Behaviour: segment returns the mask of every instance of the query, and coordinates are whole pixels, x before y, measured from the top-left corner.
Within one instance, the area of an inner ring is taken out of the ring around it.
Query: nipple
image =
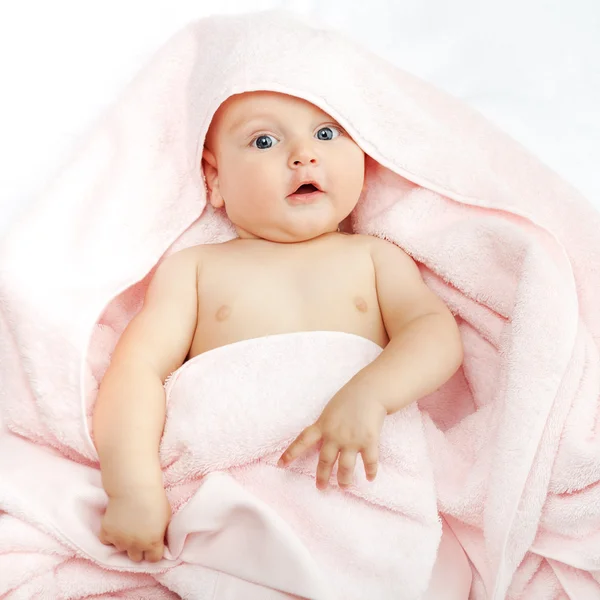
[[[364,313],[368,311],[368,306],[366,302],[362,297],[358,296],[354,298],[354,302],[356,307],[359,311]]]
[[[222,305],[217,311],[215,315],[216,320],[221,322],[225,320],[230,316],[231,312],[231,308],[227,305]]]

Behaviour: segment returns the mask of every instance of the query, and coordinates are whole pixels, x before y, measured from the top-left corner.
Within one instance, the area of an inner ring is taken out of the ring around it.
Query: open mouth
[[[319,191],[313,184],[303,184],[298,188],[294,194],[307,194]]]
[[[314,184],[303,184],[293,193],[288,198],[288,202],[293,205],[307,205],[312,204],[320,199],[323,194]]]

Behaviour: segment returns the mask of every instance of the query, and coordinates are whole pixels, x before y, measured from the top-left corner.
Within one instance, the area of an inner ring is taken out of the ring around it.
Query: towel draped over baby
[[[9,232],[0,248],[0,486],[0,598],[211,598],[418,599],[430,595],[442,558],[442,525],[449,527],[469,558],[472,599],[600,598],[600,215],[580,194],[521,146],[464,103],[369,52],[347,36],[279,10],[231,16],[214,16],[192,22],[166,42],[100,117],[57,174]],[[380,441],[380,471],[372,483],[358,467],[352,488],[315,489],[316,452],[309,453],[285,469],[275,467],[280,452],[315,419],[336,390],[382,351],[374,342],[343,332],[298,332],[242,341],[209,351],[185,363],[166,381],[167,419],[159,453],[166,486],[174,510],[161,563],[135,563],[97,538],[106,500],[90,425],[98,387],[120,334],[140,308],[150,278],[162,260],[183,247],[232,239],[236,234],[224,211],[209,206],[200,164],[205,135],[217,107],[232,94],[264,89],[306,99],[336,119],[366,153],[365,186],[351,218],[353,232],[386,238],[414,257],[427,284],[455,314],[464,345],[464,365],[442,388],[386,419]]]

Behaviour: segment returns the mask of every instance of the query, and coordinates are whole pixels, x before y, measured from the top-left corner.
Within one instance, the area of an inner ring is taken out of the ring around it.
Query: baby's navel
[[[231,313],[231,308],[227,305],[222,305],[217,311],[215,315],[215,317],[217,321],[223,321],[227,319],[230,315]]]
[[[357,309],[361,312],[367,312],[368,308],[367,302],[362,298],[362,297],[358,296],[354,298],[354,302]]]

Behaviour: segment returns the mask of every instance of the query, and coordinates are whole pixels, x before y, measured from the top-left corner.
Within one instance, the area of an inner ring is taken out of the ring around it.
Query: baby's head
[[[267,91],[255,91],[230,96],[215,113],[206,137],[202,164],[209,192],[210,203],[216,208],[224,207],[240,238],[263,239],[278,242],[302,242],[336,230],[357,204],[363,187],[365,171],[365,157],[363,151],[332,117],[308,101],[285,94]],[[315,180],[323,192],[309,203],[297,204],[288,197],[298,188],[297,181]]]

